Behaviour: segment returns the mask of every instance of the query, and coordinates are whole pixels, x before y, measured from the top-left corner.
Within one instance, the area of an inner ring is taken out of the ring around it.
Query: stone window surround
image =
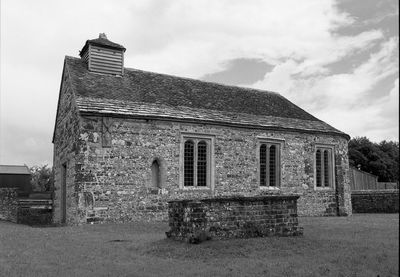
[[[313,157],[314,163],[313,161],[314,169],[314,190],[327,191],[325,190],[332,191],[330,190],[335,190],[335,145],[331,144],[316,143],[313,155]],[[316,161],[316,154],[317,150],[328,150],[330,153],[330,159],[331,157],[330,164],[330,170],[331,174],[329,182],[330,185],[327,187],[317,187],[317,182]]]
[[[264,137],[258,136],[257,139],[256,155],[257,159],[257,172],[256,170],[257,178],[257,184],[259,189],[263,190],[280,191],[280,189],[282,182],[282,164],[281,162],[282,152],[285,145],[285,139],[279,138]],[[279,168],[277,168],[278,172],[277,177],[278,186],[261,186],[260,183],[260,148],[262,144],[274,144],[279,146],[278,153],[277,153]]]
[[[102,117],[101,120],[101,133],[102,138],[101,140],[103,149],[104,148],[110,148],[112,139],[111,138],[111,133],[112,121],[110,117]]]
[[[179,189],[186,191],[209,191],[213,192],[215,187],[215,158],[214,151],[215,139],[215,135],[211,134],[195,133],[185,132],[181,132],[180,139],[180,148],[179,165],[180,163],[179,172]],[[184,144],[188,139],[192,139],[198,141],[203,139],[207,143],[209,156],[208,154],[207,161],[209,172],[207,179],[207,187],[201,187],[193,186],[189,187],[184,185]]]
[[[158,156],[154,156],[150,159],[149,160],[149,166],[151,173],[148,182],[148,186],[151,190],[154,193],[158,193],[161,191],[163,191],[165,183],[166,178],[165,167],[165,160],[162,158]],[[159,187],[154,187],[153,180],[153,175],[152,167],[154,162],[157,162],[159,167]]]

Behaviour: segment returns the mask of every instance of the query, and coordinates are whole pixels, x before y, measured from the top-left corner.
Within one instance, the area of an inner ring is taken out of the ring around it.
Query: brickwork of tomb
[[[273,196],[239,197],[222,197],[194,200],[184,200],[170,201],[168,208],[170,230],[165,234],[170,238],[191,243],[199,243],[205,240],[210,239],[247,238],[253,237],[274,236],[298,236],[303,234],[303,228],[299,226],[297,214],[297,200],[299,196],[277,195]]]

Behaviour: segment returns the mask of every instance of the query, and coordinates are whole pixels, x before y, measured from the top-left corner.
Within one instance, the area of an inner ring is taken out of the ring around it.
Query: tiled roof
[[[123,76],[119,77],[93,73],[88,71],[85,63],[80,59],[67,56],[65,64],[74,90],[77,96],[78,109],[82,112],[145,117],[143,116],[171,119],[212,122],[253,126],[315,131],[338,134],[349,137],[343,133],[311,115],[277,93],[224,85],[196,80],[126,68]]]
[[[26,174],[30,174],[30,171],[28,167],[24,165],[23,166],[19,165],[0,165],[0,174],[21,174],[25,175]]]
[[[84,113],[99,113],[110,116],[114,115],[136,117],[138,118],[171,119],[182,121],[200,121],[203,123],[212,123],[223,124],[240,125],[248,127],[262,127],[274,129],[283,129],[301,130],[313,132],[318,131],[325,133],[335,133],[340,132],[321,121],[312,121],[293,118],[289,118],[270,116],[263,116],[206,109],[190,108],[182,106],[176,107],[160,104],[154,104],[141,102],[125,101],[100,98],[77,97],[77,105],[80,111]]]

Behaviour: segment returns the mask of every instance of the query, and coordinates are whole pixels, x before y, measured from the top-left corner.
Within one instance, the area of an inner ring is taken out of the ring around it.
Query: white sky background
[[[204,0],[106,1],[2,0],[1,5],[0,153],[0,164],[52,164],[52,137],[64,55],[76,56],[87,39],[97,38],[99,33],[105,32],[109,39],[126,47],[125,66],[145,70],[262,89],[276,91],[312,114],[353,137],[366,136],[376,142],[383,140],[399,140],[399,73],[398,0],[276,0],[245,1],[239,0]]]

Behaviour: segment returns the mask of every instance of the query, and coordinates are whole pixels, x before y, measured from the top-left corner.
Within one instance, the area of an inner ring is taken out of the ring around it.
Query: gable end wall
[[[80,223],[82,216],[77,213],[77,200],[76,178],[75,157],[77,153],[84,150],[80,149],[79,139],[80,131],[80,120],[74,98],[75,97],[70,85],[67,70],[65,67],[60,90],[60,96],[56,122],[53,145],[53,164],[55,181],[54,188],[53,223],[61,223],[61,204],[62,198],[61,194],[62,174],[62,165],[66,164],[66,188],[67,224]]]

